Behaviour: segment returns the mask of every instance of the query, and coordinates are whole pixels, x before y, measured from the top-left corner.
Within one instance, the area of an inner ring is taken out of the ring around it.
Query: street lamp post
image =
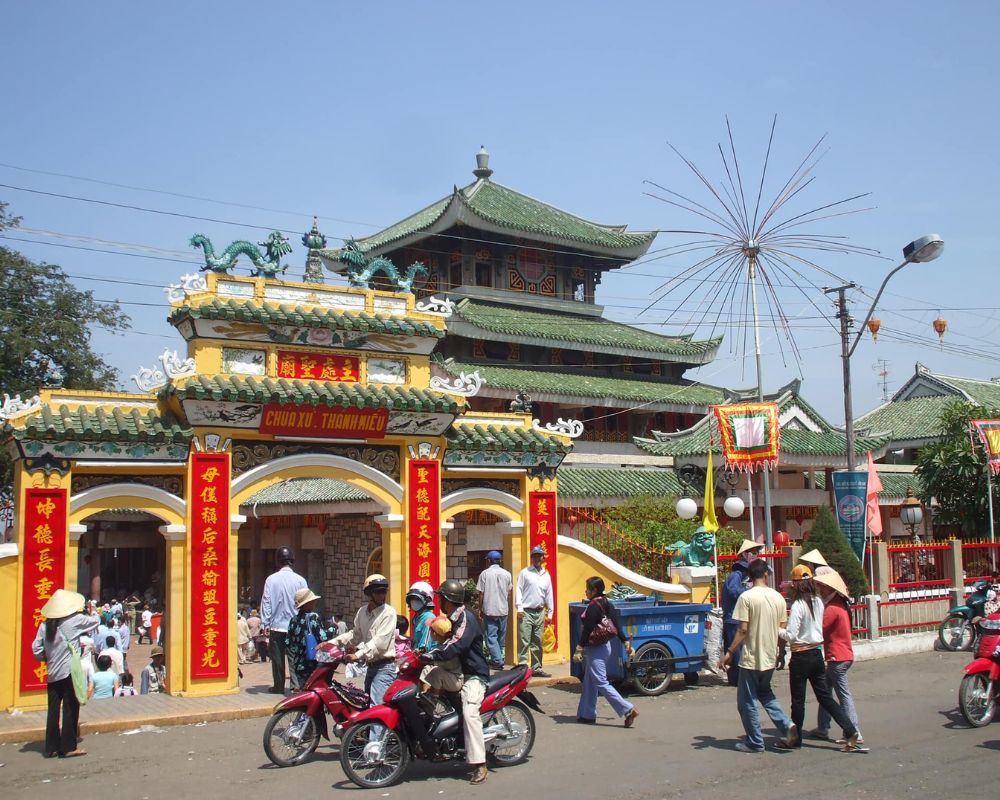
[[[837,293],[838,317],[840,324],[842,352],[845,420],[845,433],[847,449],[847,470],[852,471],[856,468],[855,444],[850,367],[850,358],[857,346],[866,327],[889,280],[901,269],[911,263],[926,263],[938,257],[944,249],[944,241],[939,235],[931,234],[912,241],[903,248],[903,261],[886,275],[852,343],[850,341],[850,330],[851,318],[847,308],[846,291],[857,286],[851,283],[838,287],[823,290],[827,293]]]

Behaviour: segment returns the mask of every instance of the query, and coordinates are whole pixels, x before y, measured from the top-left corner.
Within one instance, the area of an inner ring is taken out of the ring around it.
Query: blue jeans
[[[385,694],[389,687],[396,679],[397,671],[394,661],[387,661],[376,665],[369,665],[366,672],[365,681],[365,690],[369,695],[372,706],[382,704]]]
[[[787,736],[791,721],[774,694],[771,685],[773,670],[757,671],[741,668],[739,670],[739,680],[737,694],[738,708],[746,735],[746,744],[752,749],[758,751],[764,750],[764,741],[761,729],[757,703],[761,703],[771,721],[779,730],[783,736]]]
[[[633,705],[622,698],[618,691],[609,684],[607,677],[607,662],[611,655],[611,641],[598,645],[584,647],[585,671],[577,714],[578,719],[596,720],[598,695],[604,696],[618,715],[623,716],[633,709]]]
[[[742,645],[732,652],[731,666],[726,670],[728,684],[733,687],[738,686],[739,669],[738,665],[742,654]],[[723,633],[723,648],[728,651],[738,632],[741,624],[742,623],[734,621],[732,622],[724,622]]]
[[[485,616],[485,638],[492,662],[502,664],[504,663],[504,653],[508,621],[508,616]]]
[[[854,727],[859,730],[858,717],[848,682],[847,673],[854,661],[841,661],[839,662],[828,662],[826,670],[827,681],[830,687],[834,691],[843,710]],[[829,734],[832,718],[827,710],[821,706],[818,713],[817,730]]]

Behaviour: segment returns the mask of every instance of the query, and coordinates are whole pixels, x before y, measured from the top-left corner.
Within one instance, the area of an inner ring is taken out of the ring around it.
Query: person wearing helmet
[[[520,572],[517,584],[516,604],[518,621],[519,655],[519,664],[531,667],[535,677],[551,677],[542,668],[542,642],[545,625],[551,622],[554,611],[554,601],[551,575],[543,566],[546,554],[544,548],[537,546],[531,549],[530,558],[531,564]]]
[[[485,763],[485,748],[480,711],[489,677],[489,668],[483,655],[483,637],[475,615],[465,607],[465,586],[460,580],[448,579],[442,583],[437,592],[441,602],[442,610],[451,622],[452,628],[450,637],[437,648],[420,656],[425,664],[436,664],[457,657],[462,669],[462,685],[461,689],[463,724],[467,763],[472,769],[470,783],[481,784],[486,780],[488,775]]]
[[[423,652],[432,649],[435,645],[429,626],[435,615],[434,608],[434,591],[430,584],[424,581],[418,581],[412,584],[406,595],[406,600],[408,608],[414,615],[412,626],[413,633],[412,646],[414,650]]]
[[[289,623],[296,614],[295,594],[300,590],[308,588],[305,578],[293,571],[294,554],[290,547],[282,546],[276,550],[275,558],[277,570],[266,579],[261,603],[261,622],[269,642],[269,653],[272,669],[272,685],[269,692],[283,695],[285,689],[287,645],[286,641]],[[293,689],[300,685],[294,669],[289,669],[289,680]]]
[[[490,566],[479,575],[477,587],[481,597],[481,611],[484,624],[486,642],[490,655],[490,668],[502,670],[505,660],[504,654],[509,614],[509,600],[513,583],[511,573],[501,566],[502,552],[493,549],[486,556]]]
[[[380,574],[371,574],[366,579],[362,588],[368,601],[356,612],[353,630],[332,639],[336,645],[348,650],[347,662],[367,664],[364,689],[370,697],[373,706],[382,704],[385,693],[396,677],[395,656],[395,643],[397,627],[397,614],[395,609],[386,602],[389,583],[386,577]]]

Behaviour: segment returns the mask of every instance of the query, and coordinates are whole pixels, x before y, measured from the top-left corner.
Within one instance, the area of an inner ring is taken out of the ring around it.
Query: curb
[[[880,637],[874,640],[862,640],[853,642],[855,661],[860,662],[901,655],[933,651],[938,638],[936,630],[929,632]]]

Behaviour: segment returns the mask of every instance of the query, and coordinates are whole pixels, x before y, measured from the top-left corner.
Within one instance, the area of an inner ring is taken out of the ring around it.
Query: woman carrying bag
[[[45,756],[73,757],[86,755],[86,751],[77,747],[77,736],[80,704],[87,700],[87,682],[80,660],[80,636],[95,632],[100,622],[100,617],[81,614],[85,601],[83,595],[63,589],[55,591],[40,611],[46,619],[40,626],[32,645],[32,651],[37,660],[47,663],[47,685],[48,707],[46,727]],[[62,721],[60,728],[60,709]]]
[[[320,598],[307,588],[296,590],[294,598],[297,613],[289,622],[286,638],[288,658],[298,684],[296,688],[301,688],[318,665],[316,658],[316,648],[318,644],[332,638],[332,633],[322,625],[318,614],[313,609]]]
[[[618,637],[630,656],[633,652],[631,644],[623,632],[618,612],[604,596],[605,584],[601,577],[593,576],[586,581],[586,597],[589,602],[582,615],[582,627],[580,641],[573,658],[576,662],[584,661],[584,676],[580,700],[577,712],[577,721],[586,724],[596,724],[598,695],[604,696],[618,715],[624,717],[625,728],[631,728],[639,712],[634,706],[623,698],[607,680],[607,662],[611,655],[611,639]]]

